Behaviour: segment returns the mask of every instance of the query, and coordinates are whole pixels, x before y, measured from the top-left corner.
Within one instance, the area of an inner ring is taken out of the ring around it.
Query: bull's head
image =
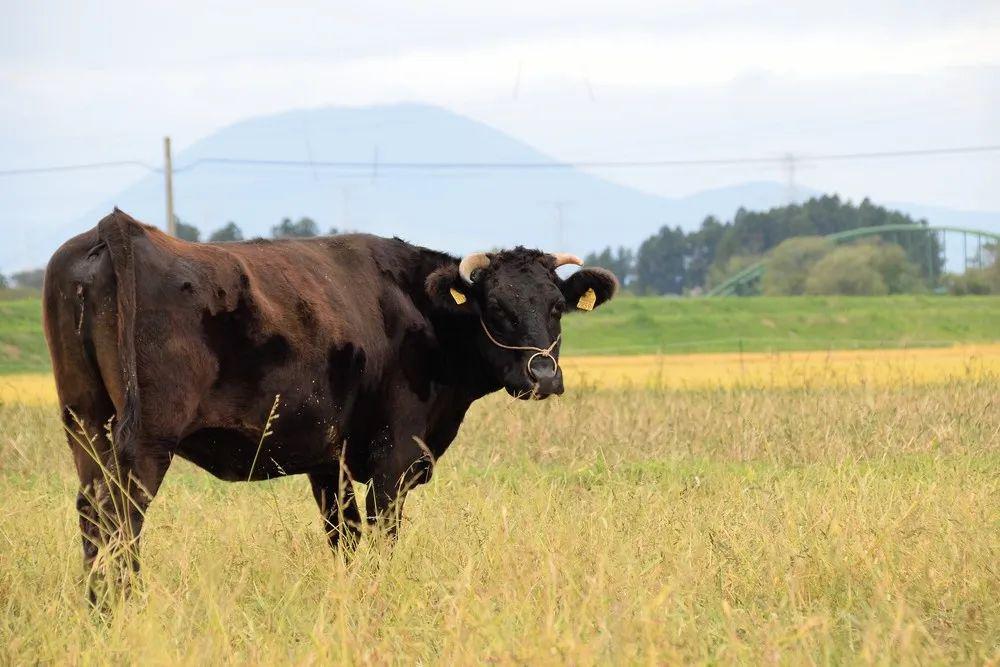
[[[508,392],[518,398],[542,398],[563,392],[562,373],[558,363],[561,338],[561,316],[568,310],[589,311],[613,297],[619,284],[612,272],[598,268],[581,269],[563,281],[554,270],[565,264],[583,265],[581,259],[565,253],[549,254],[519,247],[514,250],[466,255],[459,264],[440,268],[427,278],[427,291],[437,305],[479,320],[476,335],[480,352]]]

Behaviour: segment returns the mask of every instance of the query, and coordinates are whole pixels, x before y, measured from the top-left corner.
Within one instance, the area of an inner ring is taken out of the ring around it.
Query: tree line
[[[310,217],[304,216],[295,221],[287,217],[283,218],[279,223],[271,227],[271,237],[276,239],[283,238],[302,238],[318,236],[321,232],[318,223]],[[242,231],[235,222],[229,221],[223,226],[209,233],[207,242],[228,242],[245,240]],[[175,225],[178,237],[184,240],[195,242],[201,242],[201,232],[196,226],[186,223],[175,216]],[[340,233],[338,228],[331,228],[326,234],[333,235]]]
[[[688,232],[666,225],[641,243],[637,251],[626,247],[608,248],[587,254],[585,263],[610,269],[634,293],[655,295],[703,293],[738,271],[767,257],[768,263],[763,279],[746,290],[751,294],[886,294],[913,292],[942,287],[955,294],[1000,294],[1000,263],[996,246],[987,246],[985,263],[958,275],[943,275],[944,265],[940,242],[934,234],[888,234],[879,239],[838,246],[821,237],[837,232],[891,224],[926,226],[926,222],[872,203],[868,198],[856,205],[832,195],[758,212],[739,208],[732,220],[724,222],[711,215],[705,218],[698,229]],[[303,238],[321,235],[319,223],[306,215],[294,220],[287,216],[270,228],[271,238]],[[0,276],[0,287],[40,288],[45,269],[33,269]],[[230,221],[207,234],[207,242],[243,241],[244,235],[237,223]],[[195,243],[202,240],[201,229],[175,217],[178,237]],[[336,227],[326,233],[338,234]]]
[[[772,255],[782,243],[797,237],[819,237],[860,228],[893,224],[927,226],[926,222],[872,203],[867,198],[856,205],[833,194],[763,211],[738,210],[732,220],[723,222],[711,215],[705,218],[698,229],[689,232],[666,225],[640,244],[637,250],[610,247],[588,254],[585,261],[614,271],[632,291],[641,294],[701,294],[740,270]],[[770,262],[764,276],[771,276],[765,283],[751,288],[750,293],[814,293],[825,290],[841,290],[850,293],[890,293],[923,289],[939,284],[944,266],[941,244],[934,234],[887,234],[879,241],[835,248],[827,242],[815,240],[805,245],[793,244],[780,255],[798,257],[794,261]],[[834,274],[855,272],[855,283],[839,282]],[[798,261],[796,276],[780,279]],[[808,271],[817,272],[809,284]]]
[[[308,216],[304,216],[296,220],[286,217],[270,228],[271,238],[306,238],[320,235],[320,228],[317,222]],[[7,289],[12,287],[32,289],[42,289],[45,268],[36,268],[12,273],[8,277],[0,273],[0,289]],[[209,242],[223,242],[242,241],[245,237],[239,226],[234,221],[228,221],[226,224],[210,232],[205,240]],[[174,219],[178,238],[193,242],[202,242],[201,230],[194,225],[185,222],[175,215]],[[333,235],[339,233],[338,228],[332,228],[326,233]]]

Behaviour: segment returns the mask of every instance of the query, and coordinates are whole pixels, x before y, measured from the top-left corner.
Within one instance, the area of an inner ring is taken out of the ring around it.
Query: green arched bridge
[[[981,259],[982,239],[989,239],[1000,244],[1000,233],[952,226],[928,226],[912,224],[891,224],[879,226],[859,228],[831,234],[824,237],[838,244],[870,236],[880,236],[892,233],[919,234],[944,234],[951,233],[963,235],[963,246],[967,263],[968,260],[967,241],[968,236],[976,237],[979,241],[980,263]],[[752,285],[760,280],[767,267],[768,259],[765,258],[734,274],[708,292],[708,296],[728,296],[740,293],[741,289]]]

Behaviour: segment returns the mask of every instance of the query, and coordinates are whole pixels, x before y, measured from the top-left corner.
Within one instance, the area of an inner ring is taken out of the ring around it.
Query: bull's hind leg
[[[109,569],[126,574],[137,569],[137,540],[145,512],[169,464],[168,449],[157,441],[140,436],[128,444],[132,454],[127,461],[115,455],[123,443],[112,443],[106,428],[113,416],[122,414],[128,403],[127,386],[137,390],[137,381],[122,371],[119,326],[124,324],[118,291],[122,284],[115,276],[106,238],[101,240],[94,229],[65,243],[50,260],[44,281],[43,318],[65,428],[80,482],[76,504],[79,514],[84,560],[91,599],[96,600],[98,581]]]
[[[161,483],[170,462],[168,451],[158,447],[140,447],[133,461],[122,461],[116,455],[111,442],[103,428],[93,429],[85,419],[67,410],[65,419],[69,442],[73,452],[80,483],[76,501],[82,541],[84,568],[89,599],[94,604],[107,602],[106,596],[116,592],[127,593],[131,579],[139,570],[139,537],[147,510]]]
[[[340,544],[350,549],[356,546],[360,532],[361,517],[351,482],[342,466],[338,466],[333,469],[309,473],[309,477],[314,497],[320,510],[325,530],[331,547],[336,550]]]
[[[67,407],[63,412],[63,422],[79,479],[79,485],[76,502],[82,545],[84,572],[87,579],[88,594],[92,602],[96,602],[97,570],[97,560],[100,550],[108,544],[118,515],[111,492],[113,485],[111,481],[113,473],[106,463],[110,461],[110,443],[101,426],[100,419],[93,418],[93,414],[80,414]]]

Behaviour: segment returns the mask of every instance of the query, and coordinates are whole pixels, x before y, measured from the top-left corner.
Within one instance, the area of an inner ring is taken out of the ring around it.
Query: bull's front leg
[[[390,539],[395,539],[402,516],[402,512],[406,494],[414,487],[430,480],[434,463],[433,457],[419,436],[411,434],[393,439],[392,445],[376,465],[371,485],[366,497],[366,510],[368,523],[386,532]]]
[[[332,469],[309,473],[313,494],[322,515],[325,530],[331,547],[335,550],[342,545],[350,550],[356,546],[360,532],[361,517],[351,481],[344,467],[339,465]]]

